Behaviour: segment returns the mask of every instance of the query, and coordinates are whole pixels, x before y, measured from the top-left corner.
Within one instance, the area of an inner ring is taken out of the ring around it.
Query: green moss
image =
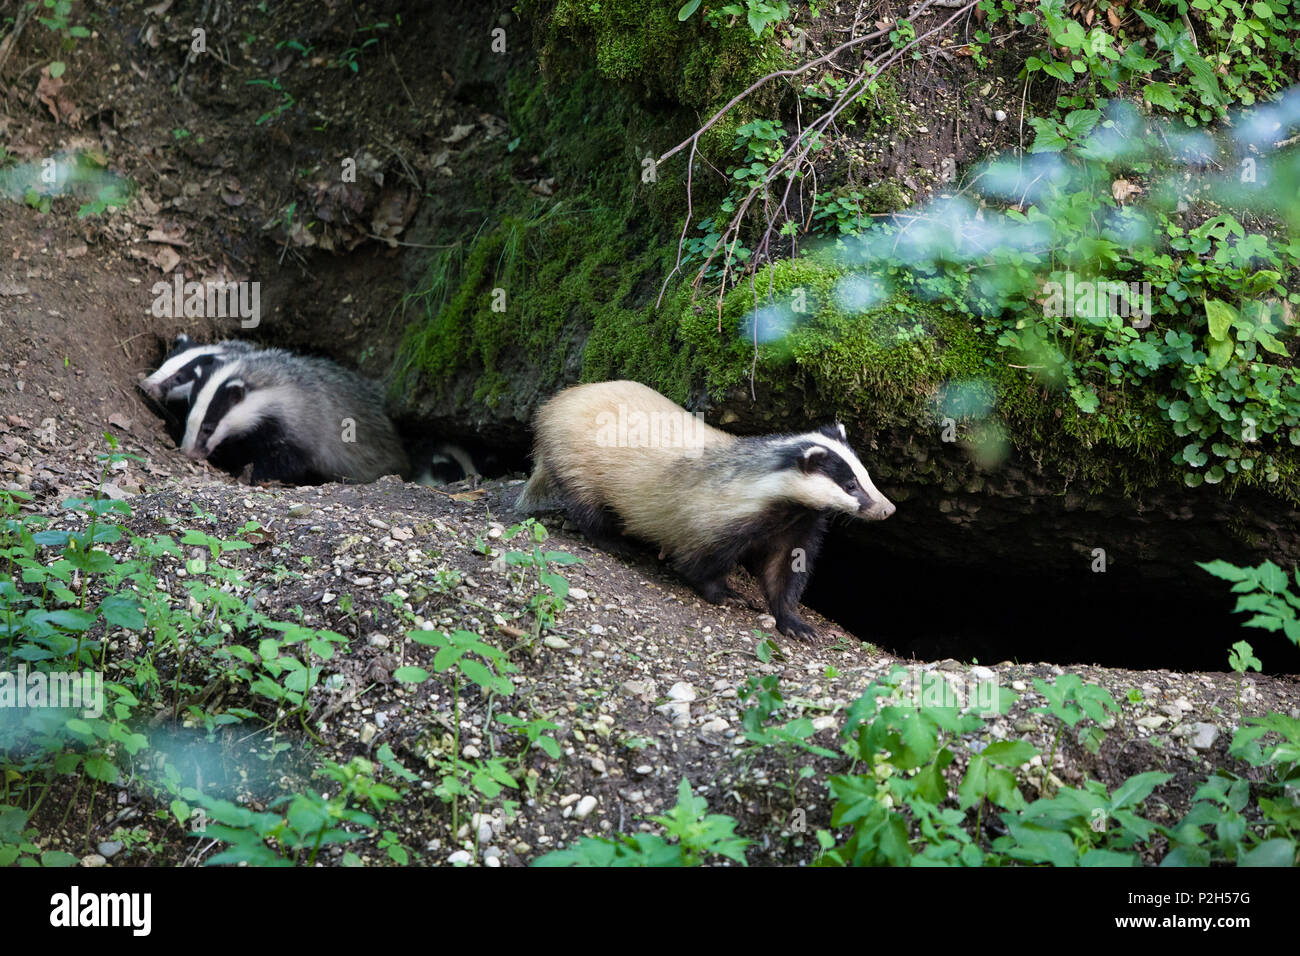
[[[699,15],[685,22],[678,21],[679,0],[627,0],[617,3],[596,3],[591,0],[524,0],[519,11],[536,24],[545,65],[552,74],[591,62],[584,51],[594,51],[596,70],[603,78],[635,87],[648,97],[672,101],[701,110],[765,73],[781,68],[787,59],[770,36],[758,41],[747,28],[713,28]]]

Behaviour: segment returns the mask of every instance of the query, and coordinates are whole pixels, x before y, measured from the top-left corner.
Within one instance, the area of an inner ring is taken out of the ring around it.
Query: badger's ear
[[[810,473],[817,470],[819,466],[827,454],[827,450],[822,445],[813,444],[804,449],[800,456],[799,462],[801,470],[806,473]]]
[[[173,342],[173,348],[176,349],[189,346],[193,342],[188,335],[184,333],[180,333],[175,338]]]
[[[847,435],[845,427],[842,423],[834,422],[834,423],[826,425],[819,429],[819,433],[833,440],[847,443]]]

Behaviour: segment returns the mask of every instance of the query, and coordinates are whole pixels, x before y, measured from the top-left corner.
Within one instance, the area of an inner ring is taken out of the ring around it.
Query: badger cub
[[[535,420],[534,472],[517,502],[523,514],[560,506],[593,542],[620,550],[618,532],[656,544],[678,573],[707,600],[717,604],[734,594],[727,583],[728,573],[742,563],[757,580],[780,632],[805,639],[817,634],[796,612],[830,517],[837,512],[868,520],[888,519],[896,507],[876,489],[862,463],[848,445],[842,424],[807,433],[739,438],[709,426],[652,389],[630,380],[576,386],[562,391],[542,406]]]
[[[302,484],[330,481],[370,482],[385,474],[406,474],[407,459],[392,423],[384,411],[379,387],[328,360],[295,355],[276,348],[233,357],[209,371],[193,399],[180,449],[193,459],[209,459],[220,467],[237,472],[252,464],[252,482],[272,480]]]

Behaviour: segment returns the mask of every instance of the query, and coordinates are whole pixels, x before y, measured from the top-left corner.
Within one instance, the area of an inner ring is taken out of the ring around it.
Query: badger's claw
[[[815,640],[818,636],[818,631],[795,615],[782,616],[777,622],[777,629],[788,636],[801,640]]]

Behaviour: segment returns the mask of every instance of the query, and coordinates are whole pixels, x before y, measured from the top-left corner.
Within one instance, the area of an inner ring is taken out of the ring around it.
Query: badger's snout
[[[142,379],[137,382],[138,386],[146,395],[155,400],[159,400],[161,396],[161,391],[160,387],[146,379]]]
[[[883,520],[888,518],[896,512],[896,506],[886,498],[881,497],[864,506],[860,510],[860,517],[867,520]]]

